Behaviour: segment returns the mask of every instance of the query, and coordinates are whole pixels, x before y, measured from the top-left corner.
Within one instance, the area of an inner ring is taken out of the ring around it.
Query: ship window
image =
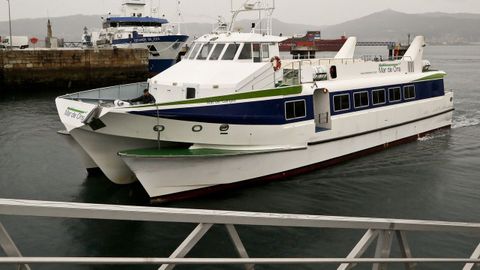
[[[245,43],[240,54],[238,59],[242,60],[251,59],[252,59],[252,44],[250,43]]]
[[[393,88],[389,88],[389,102],[397,102],[401,100],[401,92],[400,87],[395,87]]]
[[[416,98],[415,87],[414,85],[408,85],[410,86],[405,86],[403,89],[404,95],[404,99],[407,100],[411,100]]]
[[[197,89],[188,87],[186,90],[187,90],[186,97],[186,99],[194,99],[196,96],[196,90]]]
[[[343,95],[338,95],[334,96],[334,110],[335,112],[349,110],[350,108],[350,95],[348,94],[341,94]]]
[[[372,91],[372,95],[373,105],[378,105],[387,103],[386,102],[386,100],[385,89],[377,89]]]
[[[209,59],[210,60],[218,60],[225,46],[225,44],[217,44],[213,50],[212,54]]]
[[[239,44],[229,44],[222,58],[222,60],[232,60],[234,59],[239,47]]]
[[[257,43],[256,43],[254,44],[253,45],[253,56],[254,62],[261,62],[262,58],[261,60],[261,45]]]
[[[200,52],[197,58],[197,60],[206,60],[210,53],[211,49],[212,49],[214,44],[208,43],[207,42],[200,50]]]
[[[262,58],[264,59],[268,59],[270,58],[269,51],[269,45],[267,44],[262,44]]]
[[[203,44],[195,44],[189,57],[190,60],[195,59],[196,56],[202,45]]]
[[[362,92],[354,93],[354,107],[357,108],[364,108],[369,106],[369,99],[368,92],[364,91],[366,92]]]
[[[302,118],[306,117],[306,101],[304,100],[299,100],[295,101],[290,101],[285,103],[285,114],[286,120],[289,120]]]
[[[330,67],[330,75],[332,79],[336,79],[337,77],[337,70],[336,65],[335,67],[334,65]]]

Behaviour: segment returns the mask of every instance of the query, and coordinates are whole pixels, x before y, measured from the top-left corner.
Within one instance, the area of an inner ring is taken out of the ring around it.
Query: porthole
[[[163,132],[165,130],[165,126],[161,125],[155,125],[153,128],[154,131],[157,132]]]
[[[227,124],[222,124],[219,129],[220,129],[221,132],[225,132],[229,130],[229,125]]]
[[[203,129],[204,128],[200,125],[196,125],[192,127],[192,131],[195,132],[201,132]]]

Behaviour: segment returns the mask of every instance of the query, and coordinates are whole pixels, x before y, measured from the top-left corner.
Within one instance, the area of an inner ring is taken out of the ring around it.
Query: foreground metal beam
[[[473,253],[470,258],[473,259],[479,259],[480,257],[480,244],[479,244]],[[472,270],[474,268],[475,264],[471,263],[469,263],[464,266],[463,270]]]
[[[18,248],[13,241],[5,228],[1,222],[0,223],[0,246],[8,257],[22,257],[22,255]],[[23,264],[19,265],[19,270],[30,270],[30,267],[26,264]]]
[[[242,258],[238,259],[228,258],[139,258],[87,257],[0,257],[0,265],[5,264],[66,264],[89,265],[154,265],[165,264],[188,265],[231,265],[262,264],[277,265],[286,264],[339,264],[350,263],[361,264],[384,263],[450,263],[454,264],[463,263],[480,263],[480,259],[443,258],[393,258],[387,259],[383,258],[358,258],[354,259],[336,258]]]
[[[379,231],[376,231],[369,229],[363,236],[352,250],[347,257],[347,259],[352,259],[359,258],[363,255],[370,245],[375,239],[379,234]],[[347,270],[352,268],[355,266],[352,264],[343,264],[336,270]]]
[[[146,207],[73,203],[22,200],[0,199],[0,214],[6,215],[75,218],[114,220],[124,220],[166,222],[227,224],[269,226],[322,228],[353,229],[397,230],[408,231],[446,231],[478,233],[480,236],[480,223],[444,222],[436,221],[413,220],[345,217],[306,215],[282,214],[228,211],[183,209]]]
[[[381,231],[378,237],[377,244],[375,252],[375,258],[389,258],[390,256],[393,237],[393,231]],[[387,270],[388,266],[387,264],[381,264],[375,263],[377,264],[373,264],[372,270]]]
[[[248,254],[245,247],[242,242],[240,237],[234,225],[228,224],[226,226],[225,224],[228,233],[231,239],[240,258],[249,258]],[[255,265],[251,264],[249,265],[245,265],[245,269],[248,270],[254,270],[254,266]]]
[[[190,251],[201,239],[208,231],[213,225],[214,224],[199,224],[182,243],[172,254],[170,257],[171,259],[176,258],[182,258],[186,256]],[[176,266],[173,264],[164,264],[158,269],[161,270],[170,270],[174,268]]]

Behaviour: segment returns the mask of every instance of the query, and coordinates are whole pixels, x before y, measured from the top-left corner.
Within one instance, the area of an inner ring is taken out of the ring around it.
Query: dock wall
[[[0,91],[21,89],[23,91],[42,89],[54,89],[58,90],[69,89],[84,89],[146,80],[149,76],[148,67],[148,51],[141,49],[115,49],[87,50],[80,49],[76,50],[26,50],[0,51]]]

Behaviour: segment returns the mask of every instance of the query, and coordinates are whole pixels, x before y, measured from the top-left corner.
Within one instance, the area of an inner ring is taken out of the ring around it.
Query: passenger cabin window
[[[209,44],[205,44],[200,50],[200,52],[197,58],[197,60],[206,60],[208,56],[210,53],[211,49],[212,49],[214,44],[207,43]]]
[[[369,96],[367,91],[363,92],[354,93],[354,106],[356,109],[359,108],[364,108],[369,106]]]
[[[252,58],[252,44],[250,43],[245,43],[240,54],[238,59],[241,60],[253,59]]]
[[[386,102],[386,100],[385,89],[377,89],[372,91],[372,101],[374,106],[376,105],[385,104]]]
[[[215,48],[213,50],[212,54],[209,59],[210,60],[218,60],[225,46],[225,44],[216,44]]]
[[[265,59],[270,59],[269,50],[269,45],[267,44],[262,44],[262,58]]]
[[[189,88],[191,87],[187,88],[186,99],[194,99],[196,96],[196,89],[194,88]]]
[[[335,112],[349,110],[350,108],[350,95],[348,94],[341,94],[343,95],[338,95],[334,96],[334,110]]]
[[[401,100],[401,92],[400,87],[395,87],[393,88],[389,88],[389,102],[397,102]]]
[[[239,48],[239,44],[229,44],[222,58],[222,60],[232,60],[234,59],[237,52]]]
[[[411,100],[416,98],[415,87],[414,85],[408,85],[410,86],[406,86],[403,88],[404,94],[404,99],[407,100]]]
[[[261,62],[262,61],[261,54],[261,45],[257,43],[256,43],[254,44],[253,45],[253,59],[255,63]]]
[[[195,44],[190,55],[188,59],[192,60],[195,59],[196,56],[198,52],[202,45],[203,44]]]
[[[289,120],[302,118],[306,117],[306,101],[304,100],[299,100],[295,101],[290,101],[285,103],[285,116],[286,120]]]

